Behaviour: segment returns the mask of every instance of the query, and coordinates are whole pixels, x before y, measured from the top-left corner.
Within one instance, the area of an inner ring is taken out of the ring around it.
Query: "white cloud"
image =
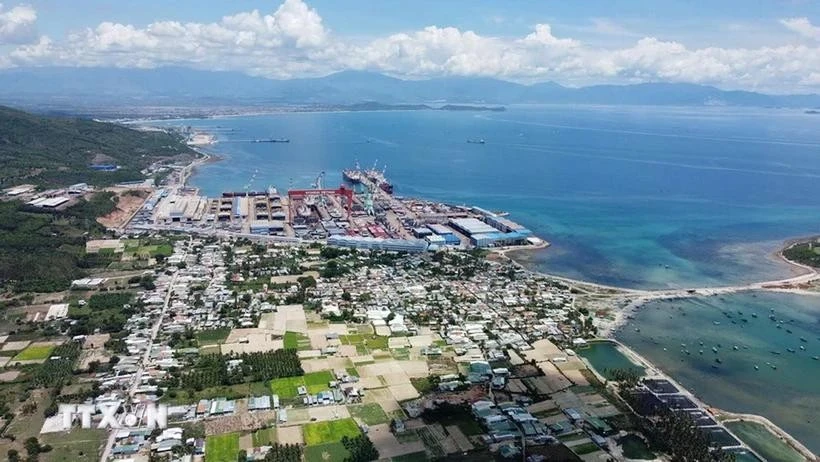
[[[29,6],[23,5],[16,6],[8,10],[4,9],[2,4],[0,4],[0,44],[15,44],[26,43],[36,38],[36,32],[35,25],[37,18],[36,10]]]
[[[344,69],[368,69],[413,78],[453,75],[494,77],[523,82],[552,80],[571,85],[657,81],[704,83],[723,87],[783,92],[802,91],[820,91],[820,44],[810,43],[751,48],[716,47],[692,48],[681,42],[645,37],[606,47],[592,46],[576,38],[557,36],[549,24],[537,24],[520,37],[494,37],[452,27],[429,26],[419,30],[392,34],[361,43],[336,35],[326,28],[319,13],[302,0],[286,0],[273,12],[267,15],[258,11],[241,12],[210,23],[159,21],[143,27],[107,22],[71,34],[64,40],[54,41],[46,37],[32,43],[20,46],[0,60],[0,64],[143,67],[182,65],[209,70],[236,70],[267,77],[284,78],[321,75]],[[808,37],[816,28],[803,18],[780,21]],[[621,36],[630,32],[606,20],[592,22],[602,31]]]
[[[801,17],[799,18],[794,18],[782,19],[780,22],[788,29],[802,36],[816,41],[820,41],[820,27],[814,25],[805,17]]]

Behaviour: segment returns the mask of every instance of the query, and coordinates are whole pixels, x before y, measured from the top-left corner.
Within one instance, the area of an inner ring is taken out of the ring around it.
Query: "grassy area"
[[[205,462],[236,462],[239,451],[239,433],[228,433],[228,434],[209,436],[206,439]]]
[[[580,444],[580,445],[572,447],[572,451],[579,455],[583,455],[592,453],[598,451],[600,448],[594,443],[590,442],[588,443]]]
[[[223,397],[229,399],[245,398],[249,396],[259,396],[271,393],[265,382],[260,381],[227,386],[210,387],[191,394],[186,390],[172,390],[164,394],[162,398],[162,402],[177,404],[193,404],[197,402],[201,399],[213,399],[219,397]]]
[[[309,350],[311,349],[311,345],[310,340],[307,336],[301,333],[297,332],[287,331],[284,335],[283,341],[283,345],[286,349]]]
[[[390,419],[378,403],[370,403],[366,404],[346,406],[351,416],[360,420],[367,425],[374,425],[388,423]]]
[[[30,345],[14,357],[11,361],[43,360],[48,358],[55,346],[50,344],[51,345]]]
[[[341,420],[318,422],[306,424],[303,428],[305,444],[309,446],[341,441],[344,436],[355,437],[359,435],[360,431],[358,426],[352,418],[341,419]]]
[[[746,444],[770,462],[798,462],[806,460],[799,453],[768,430],[763,425],[753,422],[738,421],[726,423],[726,426]]]
[[[410,358],[410,350],[407,348],[399,348],[391,350],[392,356],[394,359],[399,360],[409,360]]]
[[[200,346],[224,343],[225,339],[229,336],[231,328],[218,328],[214,329],[200,331],[196,333],[196,338]]]
[[[360,333],[358,334],[340,335],[340,342],[345,345],[353,345],[357,347],[357,351],[363,352],[365,354],[373,350],[377,350],[379,349],[387,351],[388,349],[388,345],[389,337],[385,336],[380,336],[373,334],[364,334]]]
[[[332,442],[334,443],[329,443],[312,446],[308,446],[304,448],[304,457],[306,462],[342,462],[350,455],[346,448],[339,442]]]
[[[274,379],[269,382],[270,393],[278,395],[281,399],[291,399],[298,396],[297,388],[304,385],[304,378],[299,376],[295,377],[289,377]]]
[[[430,377],[412,377],[410,379],[411,383],[417,390],[420,394],[424,394],[433,391],[434,387],[429,378]]]
[[[358,370],[354,367],[349,367],[345,368],[345,372],[346,371],[348,375],[353,376],[359,377],[360,376]]]
[[[97,429],[80,429],[76,428],[68,432],[47,433],[40,436],[41,443],[51,445],[53,449],[49,453],[41,454],[39,460],[43,462],[89,462],[99,460],[99,451],[104,442],[107,435],[105,431]]]
[[[252,434],[253,447],[258,447],[272,444],[277,442],[277,436],[275,428],[267,428],[263,429],[259,429]]]
[[[324,390],[329,390],[329,382],[334,380],[334,376],[328,371],[316,371],[318,372],[308,373],[304,375],[304,381],[309,393],[314,394]]]

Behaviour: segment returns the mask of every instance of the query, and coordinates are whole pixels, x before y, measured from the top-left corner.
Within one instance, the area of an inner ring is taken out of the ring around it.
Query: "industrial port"
[[[530,230],[498,213],[471,206],[449,204],[394,195],[394,186],[386,177],[384,168],[362,169],[358,164],[342,172],[342,184],[336,188],[326,187],[325,172],[319,173],[309,189],[290,189],[283,193],[272,187],[259,191],[224,192],[220,197],[211,198],[203,196],[195,188],[158,188],[133,217],[128,227],[130,231],[169,229],[204,234],[236,235],[284,241],[324,241],[331,245],[347,247],[417,252],[450,247],[462,249],[519,246],[545,246],[546,242],[534,236]]]

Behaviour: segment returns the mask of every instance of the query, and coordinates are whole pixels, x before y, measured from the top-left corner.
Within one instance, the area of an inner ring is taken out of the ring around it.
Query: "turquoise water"
[[[191,181],[207,195],[217,195],[226,190],[260,189],[272,184],[282,189],[310,186],[320,171],[326,172],[326,184],[333,187],[341,181],[341,171],[358,160],[366,167],[385,164],[398,194],[510,211],[513,218],[553,244],[549,249],[532,254],[527,261],[534,269],[606,284],[642,288],[695,287],[752,282],[790,277],[792,268],[770,257],[786,238],[820,233],[820,118],[797,111],[769,109],[540,106],[511,108],[504,113],[410,112],[297,113],[163,122],[214,131],[220,142],[211,148],[225,159],[200,168]],[[788,337],[767,324],[768,306],[757,306],[761,319],[740,328],[719,312],[741,309],[762,300],[800,322],[792,331],[804,330],[817,355],[818,298],[737,295],[727,298],[663,303],[636,316],[643,332],[623,331],[622,339],[717,407],[764,414],[818,450],[817,432],[807,422],[818,409],[818,365],[805,354],[786,354]],[[699,336],[710,342],[747,344],[751,349],[725,354],[720,372],[712,370],[713,358],[679,357],[680,343],[690,343]],[[290,137],[289,144],[249,143],[253,138]],[[646,339],[648,332],[668,344],[668,353]],[[666,312],[676,305],[686,306],[687,316]],[[777,372],[765,368],[765,361],[779,361]],[[778,358],[766,358],[767,350],[784,350]],[[484,145],[466,143],[467,138],[487,139]]]
[[[759,414],[765,416],[790,433],[815,452],[820,451],[820,386],[820,362],[811,358],[820,354],[820,298],[778,293],[743,293],[730,296],[653,302],[640,309],[627,327],[617,334],[617,338],[634,349],[709,404],[731,411]],[[779,323],[768,318],[773,313],[776,319],[785,321],[780,329],[776,328]],[[720,358],[723,363],[717,364],[714,358]],[[711,351],[715,346],[719,353]]]
[[[588,361],[597,372],[606,378],[611,379],[612,377],[607,370],[618,369],[630,369],[635,370],[640,376],[644,375],[644,368],[634,363],[622,353],[620,352],[615,344],[608,342],[591,342],[588,347],[575,350],[577,353]]]
[[[214,130],[221,142],[213,148],[226,160],[200,168],[191,183],[212,196],[227,190],[242,190],[258,169],[252,188],[276,187],[309,187],[321,170],[326,172],[326,184],[333,186],[341,182],[341,170],[359,160],[364,167],[387,164],[387,176],[396,184],[396,193],[504,210],[554,245],[529,259],[536,269],[613,285],[650,288],[715,285],[787,277],[790,268],[767,257],[787,238],[820,232],[820,134],[818,118],[798,111],[710,108],[546,107],[515,107],[503,113],[427,112],[296,113],[166,122]],[[248,139],[290,137],[289,144],[249,143]],[[467,144],[467,138],[486,138],[485,145]]]

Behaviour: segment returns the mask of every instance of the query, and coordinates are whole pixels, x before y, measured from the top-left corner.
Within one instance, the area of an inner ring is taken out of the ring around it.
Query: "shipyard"
[[[395,195],[393,185],[386,177],[384,168],[363,169],[356,163],[355,167],[343,170],[339,187],[329,187],[325,172],[319,172],[308,189],[290,188],[283,193],[273,186],[261,190],[225,191],[218,197],[205,197],[197,189],[184,186],[185,172],[177,175],[179,182],[172,181],[155,190],[124,227],[127,232],[170,230],[205,235],[232,235],[284,242],[307,242],[318,241],[340,247],[415,252],[450,248],[459,249],[511,247],[516,246],[544,247],[547,243],[534,235],[530,230],[508,218],[505,213],[486,210],[476,206],[450,204]]]

